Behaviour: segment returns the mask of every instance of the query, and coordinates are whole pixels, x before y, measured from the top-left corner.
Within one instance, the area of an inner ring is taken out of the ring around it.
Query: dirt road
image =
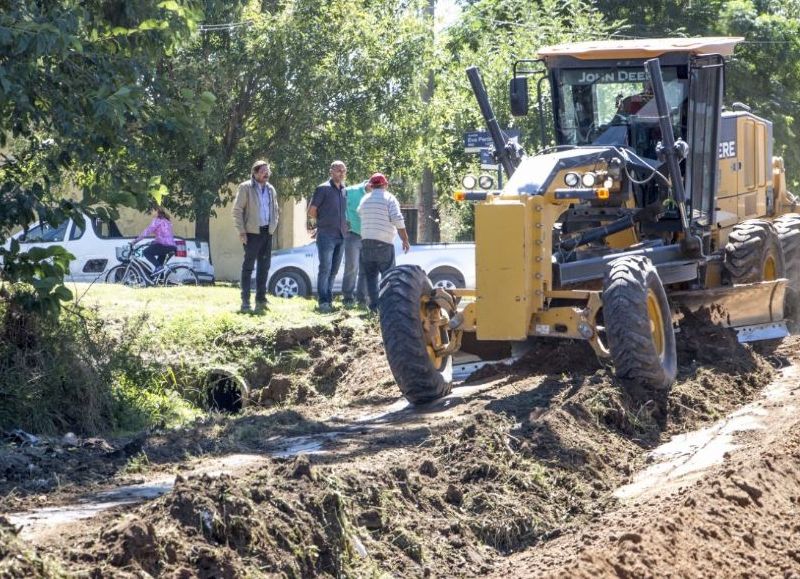
[[[266,402],[239,416],[213,417],[179,432],[153,433],[133,440],[80,442],[71,452],[54,440],[35,447],[6,445],[0,457],[4,472],[2,509],[17,523],[0,523],[0,577],[57,576],[58,572],[114,577],[407,576],[715,576],[799,576],[800,438],[798,403],[799,338],[756,348],[737,344],[731,333],[701,328],[681,332],[680,379],[670,392],[656,395],[618,384],[581,343],[541,343],[515,365],[484,368],[445,400],[417,409],[399,400],[373,327],[333,333],[322,344],[307,333],[287,346],[307,348],[313,360],[300,383],[314,385],[299,399],[274,405],[274,392],[255,392],[252,399]],[[31,515],[37,508],[71,508],[119,485],[144,485],[166,480],[164,492],[139,503],[114,504],[87,517],[39,532]],[[55,470],[61,482],[55,489],[22,475],[30,464],[38,474]],[[225,466],[225,457],[236,452],[257,458]]]

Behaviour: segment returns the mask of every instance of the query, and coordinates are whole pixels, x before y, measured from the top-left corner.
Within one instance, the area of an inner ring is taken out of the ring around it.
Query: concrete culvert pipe
[[[249,392],[247,384],[241,376],[223,368],[213,368],[207,371],[205,379],[205,402],[208,410],[232,413],[238,413],[246,406]]]

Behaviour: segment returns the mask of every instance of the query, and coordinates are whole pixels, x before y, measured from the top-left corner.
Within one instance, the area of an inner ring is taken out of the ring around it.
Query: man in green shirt
[[[348,230],[345,240],[344,258],[345,264],[342,286],[343,301],[344,307],[353,307],[357,301],[360,305],[365,305],[366,299],[366,291],[365,280],[359,269],[359,264],[361,245],[361,220],[357,209],[362,198],[371,188],[368,181],[345,187],[346,197],[346,215]]]

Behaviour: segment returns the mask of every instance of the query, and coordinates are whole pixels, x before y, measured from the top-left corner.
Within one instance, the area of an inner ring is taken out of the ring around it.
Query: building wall
[[[214,266],[216,279],[220,281],[239,281],[243,253],[238,234],[234,228],[231,213],[232,200],[226,206],[216,209],[217,216],[210,219],[210,244],[212,262]],[[312,241],[306,230],[306,201],[287,199],[281,203],[279,224],[273,243],[273,249],[288,248],[306,244]],[[123,235],[135,236],[150,223],[152,216],[130,208],[120,208],[117,223]],[[192,239],[195,235],[194,221],[173,218],[173,228],[175,235]]]

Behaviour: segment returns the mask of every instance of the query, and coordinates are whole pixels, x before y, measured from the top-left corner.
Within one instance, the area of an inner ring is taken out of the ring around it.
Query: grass
[[[245,330],[254,328],[275,330],[281,327],[308,325],[330,324],[336,314],[323,314],[315,311],[316,302],[308,299],[289,299],[270,297],[270,309],[262,314],[242,314],[238,312],[240,301],[240,289],[229,286],[207,286],[164,288],[129,288],[106,284],[75,284],[70,285],[79,303],[86,307],[95,307],[109,319],[118,319],[147,313],[151,323],[157,326],[165,325],[180,328],[198,325],[202,328],[210,323],[221,328]]]
[[[0,364],[6,376],[0,376],[0,427],[20,427],[35,432],[128,433],[148,427],[173,427],[188,423],[202,413],[208,372],[223,367],[257,384],[274,370],[293,372],[309,364],[309,356],[300,350],[279,354],[273,345],[280,328],[313,327],[316,333],[330,331],[340,314],[320,314],[313,300],[271,298],[269,311],[258,314],[239,314],[239,288],[228,286],[206,286],[171,288],[130,288],[104,284],[70,284],[77,302],[66,307],[58,325],[30,324],[30,330],[16,316],[13,329],[20,338],[17,345],[5,345],[0,352]],[[31,356],[31,343],[35,343],[35,357]],[[39,364],[31,370],[31,359]]]

